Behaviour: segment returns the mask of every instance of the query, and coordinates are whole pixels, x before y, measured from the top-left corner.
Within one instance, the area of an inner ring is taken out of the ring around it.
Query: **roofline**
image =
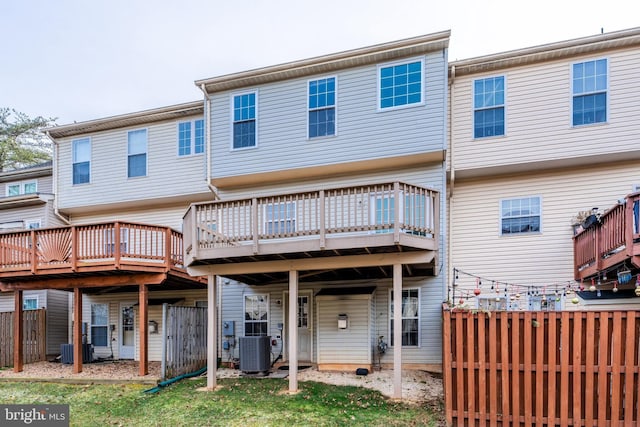
[[[511,67],[528,65],[582,55],[599,53],[605,51],[640,45],[640,27],[584,37],[530,47],[456,61],[449,62],[450,77],[457,77],[465,75],[492,71]]]
[[[275,65],[211,78],[196,80],[194,84],[204,90],[208,94],[216,92],[312,75],[331,72],[341,69],[381,62],[440,50],[448,47],[451,30],[439,32],[370,46],[312,58]]]
[[[52,175],[53,166],[51,161],[49,161],[41,164],[22,168],[13,170],[0,172],[0,182],[7,182],[16,180],[20,180],[30,178],[35,178],[43,176]]]
[[[178,118],[191,115],[204,114],[204,100],[198,100],[179,104],[130,113],[103,118],[76,123],[58,126],[54,126],[43,129],[44,132],[52,138],[60,138],[94,132],[144,124]]]

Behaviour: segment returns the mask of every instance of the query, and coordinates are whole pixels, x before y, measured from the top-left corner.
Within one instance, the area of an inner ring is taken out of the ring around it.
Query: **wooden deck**
[[[223,265],[296,260],[309,260],[322,258],[426,252],[437,253],[438,247],[440,194],[434,190],[398,182],[318,190],[239,200],[219,201],[192,204],[184,218],[185,265],[189,267],[208,265]],[[233,277],[233,270],[219,270],[219,274]],[[247,275],[242,275],[241,280],[251,281]]]
[[[143,274],[155,281],[159,280],[153,274],[161,274],[182,282],[199,281],[187,274],[183,264],[182,234],[172,228],[127,222],[110,222],[105,223],[20,231],[0,234],[0,288],[6,290],[40,288],[61,288],[87,285],[82,279],[97,281],[90,286],[114,286],[121,282],[126,282],[131,275]],[[64,285],[71,278],[80,283]]]
[[[635,274],[640,267],[640,192],[627,196],[624,200],[605,212],[597,223],[574,236],[574,248],[575,280],[585,280],[602,276],[605,272],[614,276],[621,271],[628,271]]]

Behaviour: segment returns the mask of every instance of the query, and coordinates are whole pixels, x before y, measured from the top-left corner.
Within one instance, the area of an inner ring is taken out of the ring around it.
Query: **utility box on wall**
[[[235,321],[223,321],[222,324],[222,335],[225,336],[235,336]]]

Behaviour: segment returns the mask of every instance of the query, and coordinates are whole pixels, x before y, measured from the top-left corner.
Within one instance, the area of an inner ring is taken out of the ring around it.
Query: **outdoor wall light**
[[[152,320],[151,319],[148,323],[148,327],[150,335],[151,334],[157,334],[158,332],[158,324],[156,321]]]
[[[347,329],[348,323],[348,315],[346,314],[339,314],[338,317],[338,329]]]

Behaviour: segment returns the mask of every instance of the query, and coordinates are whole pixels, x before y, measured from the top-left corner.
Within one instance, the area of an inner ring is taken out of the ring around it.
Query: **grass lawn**
[[[196,390],[207,385],[205,379],[185,380],[171,385],[154,394],[143,393],[149,386],[129,385],[70,385],[46,383],[0,382],[0,401],[4,404],[69,404],[72,426],[300,426],[439,426],[443,409],[389,401],[378,392],[358,387],[336,386],[312,382],[299,382],[300,393],[291,396],[285,393],[288,388],[288,380],[275,379],[229,378],[217,380],[221,390],[213,392],[205,392]]]

